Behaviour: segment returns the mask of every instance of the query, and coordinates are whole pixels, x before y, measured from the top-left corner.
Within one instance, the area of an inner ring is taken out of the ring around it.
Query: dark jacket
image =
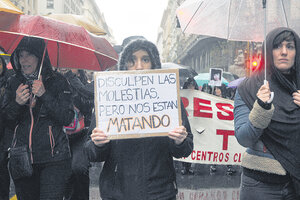
[[[183,126],[187,128],[188,135],[184,142],[180,145],[176,145],[173,140],[172,140],[167,137],[157,137],[137,139],[113,140],[103,147],[97,147],[90,139],[86,144],[86,151],[91,162],[92,161],[105,161],[105,163],[100,178],[100,185],[99,185],[102,198],[111,198],[121,200],[160,200],[169,199],[175,196],[177,192],[176,177],[175,170],[173,164],[173,157],[178,158],[189,156],[193,149],[193,137],[184,107],[182,106],[182,116]],[[91,127],[95,127],[95,117],[92,121]]]
[[[85,117],[85,127],[88,128],[90,124],[91,114],[92,116],[92,110],[94,106],[94,93],[92,92],[94,88],[93,85],[86,82],[80,79],[76,74],[72,73],[72,71],[70,71],[63,75],[68,81],[71,87],[72,94],[74,106],[75,105]]]
[[[67,138],[62,129],[63,125],[69,125],[74,116],[73,106],[70,89],[67,80],[61,75],[53,71],[51,67],[49,58],[47,53],[46,53],[42,71],[42,79],[46,92],[40,97],[36,97],[36,105],[32,108],[33,117],[32,148],[33,163],[43,163],[64,160],[70,158],[70,152]],[[26,44],[26,40],[22,40],[14,52],[11,57],[11,62],[16,74],[8,80],[8,85],[5,92],[3,105],[4,105],[3,110],[6,122],[11,128],[14,128],[16,135],[16,146],[20,146],[24,145],[29,146],[29,141],[30,129],[32,120],[28,103],[24,105],[19,105],[16,101],[16,91],[21,83],[28,84],[28,80],[22,75],[18,59],[18,51],[21,49],[25,49],[30,52],[35,54],[39,59],[39,63],[40,63],[43,51],[43,47],[44,43],[38,44],[41,41],[34,41],[29,44]],[[35,50],[31,49],[33,45],[31,44],[35,44]]]

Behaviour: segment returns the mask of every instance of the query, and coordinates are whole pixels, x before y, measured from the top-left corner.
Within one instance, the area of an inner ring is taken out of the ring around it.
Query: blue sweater
[[[250,110],[244,102],[238,92],[236,92],[234,103],[234,118],[235,136],[238,142],[243,146],[247,148],[243,156],[242,162],[242,166],[245,168],[258,171],[263,172],[280,175],[286,175],[286,171],[281,165],[265,147],[263,143],[260,138],[263,133],[263,129],[256,128],[249,119]],[[264,112],[264,109],[261,107],[259,107],[259,112]]]

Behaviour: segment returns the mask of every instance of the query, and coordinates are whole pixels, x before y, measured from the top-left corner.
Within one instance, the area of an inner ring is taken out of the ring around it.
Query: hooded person
[[[193,149],[193,137],[184,107],[182,105],[182,125],[169,132],[168,137],[152,137],[133,139],[108,140],[106,133],[95,126],[95,115],[90,125],[91,138],[86,144],[85,148],[90,161],[104,161],[104,165],[99,180],[100,195],[103,200],[113,199],[124,200],[145,200],[150,199],[171,200],[175,200],[177,191],[176,179],[176,175],[173,162],[173,157],[179,158],[189,156]],[[139,39],[130,42],[124,49],[120,56],[119,65],[119,70],[133,70],[160,69],[161,65],[158,50],[154,44],[146,40]]]
[[[128,63],[133,63],[134,61],[132,56],[134,52],[136,52],[140,50],[146,51],[150,59],[152,66],[151,64],[151,69],[161,69],[161,65],[159,53],[157,47],[152,43],[147,40],[143,39],[136,39],[138,40],[133,40],[126,45],[121,53],[118,65],[120,71],[128,70]]]
[[[267,35],[266,41],[266,66],[268,83],[264,84],[264,66],[260,67],[256,74],[249,78],[246,78],[239,86],[235,97],[234,106],[234,113],[235,135],[238,141],[242,146],[247,147],[246,151],[243,156],[242,163],[243,170],[241,186],[241,200],[248,199],[299,199],[300,161],[300,135],[300,67],[299,63],[300,55],[300,41],[298,35],[292,30],[288,28],[276,28]],[[275,92],[273,102],[269,103],[271,91]]]
[[[73,105],[69,85],[66,79],[60,74],[52,70],[51,64],[46,49],[44,55],[45,43],[42,39],[28,37],[24,37],[16,48],[11,57],[11,61],[15,74],[9,79],[4,96],[3,105],[3,113],[8,125],[14,130],[14,137],[11,148],[18,147],[24,147],[28,149],[33,170],[32,175],[16,178],[11,171],[18,199],[30,200],[45,199],[62,199],[66,176],[70,169],[70,153],[67,136],[63,131],[62,127],[69,124],[72,120],[74,116]],[[43,62],[40,79],[38,77],[41,63]],[[17,167],[10,163],[10,171]]]
[[[10,130],[10,132],[6,131],[6,125],[4,120],[3,112],[2,114],[3,109],[0,109],[0,199],[8,200],[9,198],[10,178],[7,165],[8,163],[8,154],[7,149],[9,148],[8,144],[10,144],[12,139],[12,134]],[[0,104],[2,104],[4,94],[6,85],[7,84],[7,80],[9,77],[7,71],[8,73],[6,66],[6,62],[2,55],[1,57],[0,55]]]

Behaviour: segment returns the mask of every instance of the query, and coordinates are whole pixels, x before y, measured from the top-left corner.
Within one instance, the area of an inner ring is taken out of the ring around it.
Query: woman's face
[[[128,70],[144,70],[151,69],[152,65],[150,58],[150,57],[146,51],[142,50],[138,50],[132,54],[132,59],[126,63],[127,65]]]
[[[220,79],[220,75],[221,74],[218,73],[214,74],[214,79],[215,81],[219,81]]]
[[[33,74],[36,71],[38,63],[38,58],[36,56],[25,50],[21,50],[19,54],[19,64],[20,62],[22,72],[27,75]]]
[[[290,70],[293,65],[294,65],[296,53],[295,42],[293,41],[284,41],[278,46],[279,47],[273,48],[273,58],[275,67],[281,71],[283,73],[289,73]]]

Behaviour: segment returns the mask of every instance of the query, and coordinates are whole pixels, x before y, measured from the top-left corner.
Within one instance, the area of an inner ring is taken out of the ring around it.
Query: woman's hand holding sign
[[[188,134],[185,127],[184,126],[180,126],[176,128],[169,132],[168,135],[169,138],[174,140],[175,142],[175,144],[180,145],[186,138]]]
[[[98,128],[94,128],[96,129],[93,129],[91,136],[91,140],[92,140],[94,144],[100,147],[104,146],[104,144],[111,142],[109,141],[111,140],[107,139],[107,135],[101,130]]]

